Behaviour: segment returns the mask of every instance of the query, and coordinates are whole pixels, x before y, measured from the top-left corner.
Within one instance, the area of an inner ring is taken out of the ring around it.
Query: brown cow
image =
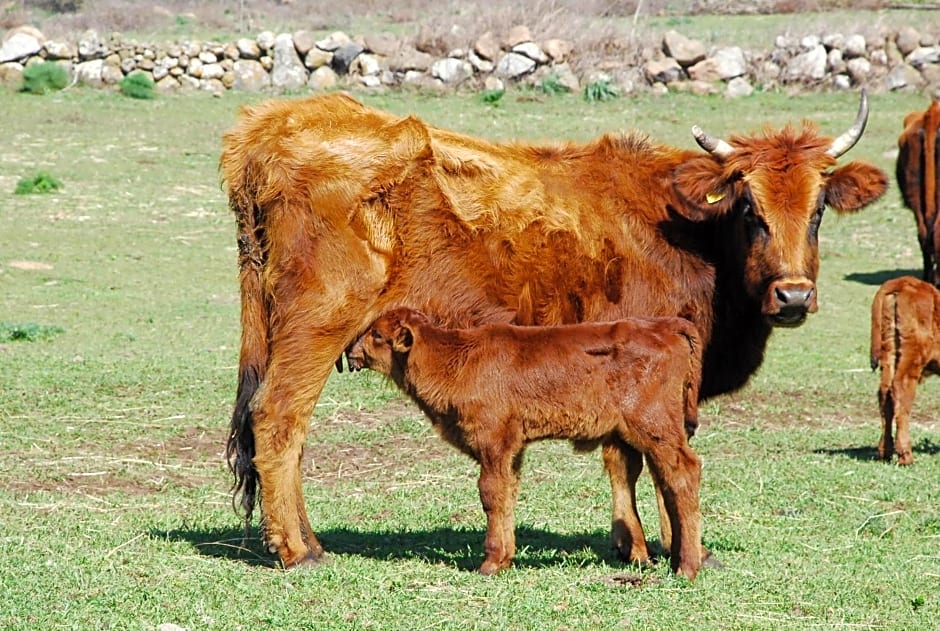
[[[495,321],[534,325],[614,320],[629,316],[682,316],[696,324],[704,348],[702,398],[740,389],[760,365],[773,326],[799,326],[817,307],[818,231],[826,205],[841,213],[856,211],[883,195],[888,179],[880,169],[859,160],[838,167],[836,160],[859,140],[869,113],[864,92],[854,125],[838,138],[823,136],[812,123],[722,141],[692,128],[702,152],[659,145],[636,133],[611,133],[584,144],[495,144],[375,110],[339,93],[245,107],[237,124],[225,135],[220,167],[237,220],[242,304],[242,337],[237,394],[227,452],[247,525],[260,490],[265,541],[287,567],[317,561],[323,551],[308,521],[301,487],[300,460],[311,414],[334,363],[378,315],[393,306],[416,307],[450,328]],[[660,518],[664,548],[669,549],[668,519]]]
[[[601,446],[613,496],[612,542],[624,560],[645,560],[650,556],[635,505],[635,486],[644,454],[663,497],[673,534],[671,556],[672,570],[694,580],[701,565],[701,517],[699,509],[700,460],[688,445],[688,435],[697,425],[697,406],[702,352],[694,325],[682,318],[637,319],[548,327],[489,324],[469,329],[441,329],[422,312],[400,307],[381,316],[348,352],[350,368],[368,367],[389,377],[424,411],[443,439],[480,462],[479,494],[487,516],[486,557],[479,571],[489,575],[509,566],[515,552],[514,511],[524,450],[529,442],[550,438],[571,440],[580,451]]]
[[[940,292],[933,285],[910,276],[887,280],[877,291],[872,304],[871,329],[871,369],[881,368],[878,398],[882,421],[882,433],[878,448],[879,458],[889,462],[894,452],[898,454],[898,465],[913,465],[912,445],[909,430],[909,419],[918,383],[931,374],[940,374]],[[896,427],[896,439],[891,433]]]
[[[940,101],[934,100],[926,111],[910,113],[904,118],[904,129],[898,140],[899,152],[896,164],[896,175],[904,204],[913,211],[917,224],[918,238],[923,258],[923,280],[940,286],[937,265],[940,260],[940,232],[937,225],[937,215],[940,208],[940,187],[938,183],[938,165],[940,161]]]

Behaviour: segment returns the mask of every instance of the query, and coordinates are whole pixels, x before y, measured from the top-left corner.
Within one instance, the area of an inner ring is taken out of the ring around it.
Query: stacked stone
[[[508,83],[539,85],[549,80],[564,89],[578,92],[583,84],[604,79],[624,93],[642,90],[662,92],[681,90],[739,96],[750,94],[757,87],[795,86],[801,89],[851,89],[863,85],[872,90],[922,89],[932,91],[940,89],[940,46],[937,36],[906,28],[879,36],[833,33],[800,37],[778,36],[769,52],[743,50],[740,46],[710,46],[671,30],[664,35],[658,47],[638,48],[630,59],[599,61],[592,67],[581,61],[571,42],[559,39],[536,41],[526,26],[515,26],[500,36],[487,31],[466,48],[454,48],[442,57],[417,48],[411,41],[385,33],[353,38],[340,31],[321,38],[309,31],[276,34],[268,31],[232,42],[185,41],[171,44],[145,44],[125,39],[119,33],[104,37],[90,30],[73,42],[47,39],[36,28],[25,26],[7,32],[0,47],[0,82],[18,82],[26,65],[50,60],[65,66],[78,83],[96,87],[112,86],[134,71],[149,75],[160,91],[206,90],[219,93],[225,90],[285,92],[355,86],[378,88],[408,85],[439,89],[460,87],[502,89]],[[578,64],[581,77],[572,67]]]

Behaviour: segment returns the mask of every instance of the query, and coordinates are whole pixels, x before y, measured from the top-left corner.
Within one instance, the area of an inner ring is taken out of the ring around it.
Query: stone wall
[[[629,61],[606,60],[590,65],[570,41],[559,39],[536,41],[525,26],[515,26],[499,36],[487,31],[468,48],[451,50],[445,57],[418,49],[408,40],[385,33],[352,37],[340,31],[321,38],[308,31],[278,34],[267,32],[229,42],[186,41],[169,44],[139,43],[114,34],[104,37],[91,30],[74,41],[47,39],[34,27],[25,26],[7,31],[0,46],[0,83],[20,83],[24,66],[48,60],[65,65],[77,83],[98,87],[113,86],[135,70],[151,76],[159,91],[207,90],[217,92],[229,90],[285,92],[355,86],[377,88],[413,85],[424,88],[503,89],[506,84],[543,85],[578,91],[587,83],[604,80],[620,92],[685,90],[734,96],[747,95],[756,88],[772,89],[784,86],[812,90],[866,88],[872,91],[912,89],[934,93],[940,90],[940,45],[937,35],[906,28],[876,36],[835,32],[794,38],[780,35],[763,50],[747,50],[740,47],[707,45],[670,30],[656,46],[638,47]]]

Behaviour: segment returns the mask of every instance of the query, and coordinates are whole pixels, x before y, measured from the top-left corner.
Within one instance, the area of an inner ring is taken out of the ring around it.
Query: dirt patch
[[[34,451],[6,454],[5,458],[19,463],[15,470],[29,475],[17,475],[13,470],[0,477],[6,488],[21,493],[49,492],[99,497],[116,493],[131,495],[147,495],[164,490],[169,487],[195,488],[216,482],[225,468],[223,455],[226,432],[223,428],[205,428],[193,427],[185,429],[184,433],[161,440],[143,438],[110,445],[106,443],[85,443],[69,446],[68,451]]]
[[[446,458],[454,454],[454,450],[435,436],[428,436],[426,440],[417,438],[412,434],[399,433],[385,434],[379,439],[367,442],[334,442],[317,440],[318,434],[327,434],[329,427],[318,428],[316,424],[307,441],[302,464],[304,479],[321,484],[329,485],[353,478],[365,478],[382,477],[382,472],[396,469],[402,461],[413,462]],[[418,422],[425,422],[417,408],[404,399],[391,399],[381,410],[371,411],[340,409],[322,422],[326,425],[347,425],[359,430],[379,433],[386,425],[406,417],[419,417]]]

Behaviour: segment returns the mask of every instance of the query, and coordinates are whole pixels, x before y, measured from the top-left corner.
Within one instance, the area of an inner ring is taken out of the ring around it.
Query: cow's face
[[[859,117],[847,141],[844,135],[836,140],[819,136],[814,125],[807,123],[799,130],[789,126],[779,131],[766,131],[760,136],[732,137],[730,144],[710,137],[695,129],[697,141],[710,153],[689,160],[676,171],[675,189],[685,203],[684,214],[694,221],[722,220],[730,225],[730,241],[721,244],[730,251],[723,254],[733,258],[745,290],[773,325],[798,326],[817,309],[818,231],[827,205],[840,214],[856,211],[880,197],[887,188],[887,174],[872,165],[858,161],[836,168],[836,158],[850,148],[861,134],[868,113],[864,95]]]

